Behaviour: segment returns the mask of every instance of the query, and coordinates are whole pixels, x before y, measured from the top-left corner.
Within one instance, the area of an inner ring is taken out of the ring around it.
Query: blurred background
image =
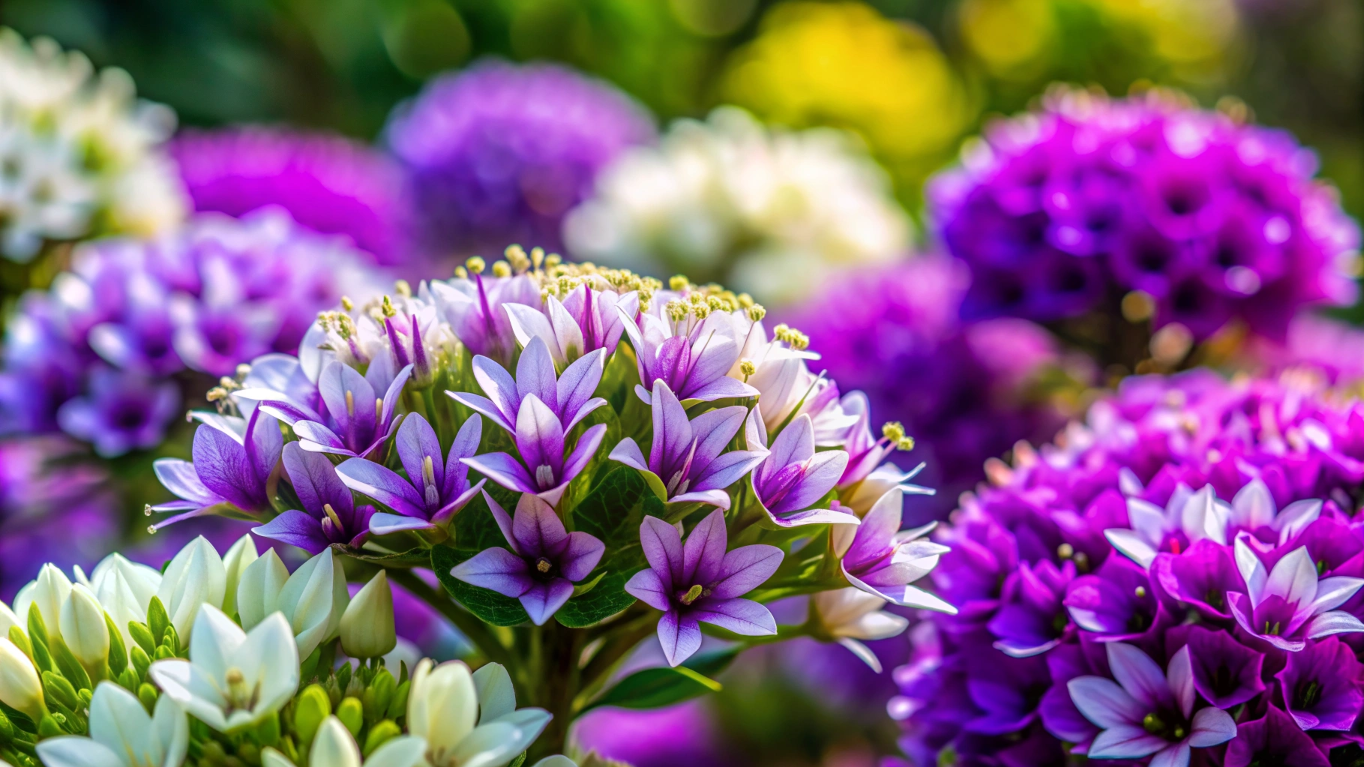
[[[0,24],[127,71],[140,97],[172,108],[179,128],[168,144],[189,208],[241,217],[266,204],[282,205],[306,230],[349,236],[365,265],[410,278],[446,276],[470,254],[495,258],[512,242],[666,277],[681,272],[751,292],[773,317],[805,332],[843,392],[865,390],[875,423],[899,420],[918,445],[896,459],[938,494],[912,500],[906,524],[943,519],[1018,441],[1046,442],[1089,401],[1091,390],[1129,374],[1214,363],[1232,370],[1334,356],[1321,375],[1349,377],[1364,367],[1340,349],[1364,349],[1350,324],[1364,322],[1364,311],[1341,294],[1325,301],[1330,330],[1281,329],[1258,336],[1241,325],[1152,324],[1149,293],[1138,290],[1072,313],[966,312],[984,279],[945,229],[948,206],[929,201],[927,179],[972,155],[992,120],[1036,108],[1056,82],[1120,97],[1161,87],[1185,93],[1186,105],[1289,131],[1316,155],[1315,175],[1350,216],[1364,215],[1364,4],[1348,0],[463,0],[3,0]],[[896,752],[897,727],[885,710],[910,643],[902,636],[869,641],[885,671],[879,674],[839,646],[797,642],[791,650],[749,655],[715,698],[658,712],[598,711],[580,729],[582,745],[639,767],[706,764],[861,767]],[[0,442],[0,523],[25,532],[5,538],[4,551],[65,537],[75,559],[91,560],[126,537],[154,559],[160,548],[142,533],[141,506],[166,499],[149,472],[152,458],[189,452],[183,419],[150,413],[157,438],[88,448],[74,419],[55,416],[62,402],[17,406],[0,379],[0,432],[45,443]],[[3,265],[7,371],[12,389],[32,388],[31,328],[49,314],[20,297],[50,288],[71,257],[48,241],[38,257]],[[190,405],[236,362],[203,363],[185,355],[174,402]],[[56,504],[83,535],[46,529],[25,510]],[[415,620],[408,637],[457,651],[458,639]],[[5,597],[32,575],[17,554],[0,578]],[[5,408],[51,409],[47,424],[6,421]],[[1096,315],[1106,318],[1100,338],[1085,336]],[[1357,231],[1334,254],[1353,253]],[[695,748],[677,749],[679,731]]]

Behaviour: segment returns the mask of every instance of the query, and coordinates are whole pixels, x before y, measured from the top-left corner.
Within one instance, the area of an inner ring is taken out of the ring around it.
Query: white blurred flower
[[[153,714],[149,716],[136,696],[114,683],[102,681],[95,690],[89,709],[89,737],[65,736],[47,739],[37,745],[38,754],[47,767],[179,767],[185,759],[189,742],[188,722],[182,709],[168,695],[158,698]]]
[[[811,605],[814,619],[829,637],[852,652],[879,674],[882,670],[879,658],[859,640],[875,640],[897,636],[909,626],[909,619],[882,610],[887,601],[858,589],[850,587],[837,590],[820,592],[812,596]]]
[[[819,284],[823,277],[847,265],[888,262],[903,256],[910,246],[910,220],[894,199],[889,178],[853,136],[829,128],[788,132],[766,129],[743,110],[723,106],[703,122],[686,119],[676,122],[657,147],[636,148],[623,154],[598,178],[596,195],[570,213],[563,232],[569,249],[577,258],[659,275],[684,271],[700,281],[719,280],[774,304],[797,300]]]

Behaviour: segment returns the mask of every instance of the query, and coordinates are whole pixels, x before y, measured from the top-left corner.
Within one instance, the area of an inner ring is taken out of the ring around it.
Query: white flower
[[[481,767],[503,767],[534,742],[551,717],[540,709],[508,710],[508,697],[501,689],[500,674],[489,671],[487,705],[490,717],[480,718],[479,696],[473,676],[464,662],[452,661],[434,667],[431,660],[423,659],[413,672],[409,694],[407,724],[410,733],[427,741],[426,759],[430,767],[459,767],[476,763]]]
[[[9,706],[28,715],[36,722],[46,713],[41,681],[35,668],[27,655],[8,639],[0,637],[0,701]]]
[[[231,615],[236,612],[237,591],[243,571],[259,557],[251,534],[245,534],[230,547],[223,558],[226,577],[224,598],[222,608],[226,614]]]
[[[222,606],[226,589],[226,572],[222,559],[213,546],[204,537],[198,536],[177,553],[165,570],[156,595],[164,606],[176,631],[182,640],[188,638],[197,621],[197,616],[201,605]]]
[[[340,636],[342,647],[346,654],[355,658],[372,658],[384,656],[396,647],[396,639],[392,593],[387,580],[386,571],[381,571],[357,593],[345,610],[340,623]]]
[[[52,636],[60,636],[59,618],[62,605],[70,594],[72,583],[62,571],[53,564],[48,563],[42,567],[37,578],[20,589],[14,600],[14,612],[21,622],[21,628],[26,630],[31,606],[37,606],[47,630]]]
[[[103,607],[93,593],[85,585],[75,584],[61,608],[59,620],[61,635],[69,650],[87,671],[97,675],[104,668],[110,650],[110,638]]]
[[[308,763],[316,767],[398,767],[417,767],[422,764],[427,745],[420,737],[406,736],[395,737],[383,743],[366,759],[362,759],[360,748],[343,723],[335,716],[329,716],[319,728],[310,748]],[[267,748],[262,754],[264,767],[294,767],[293,763],[275,749]]]
[[[134,644],[128,629],[129,622],[145,623],[151,599],[160,587],[162,577],[160,572],[148,566],[132,562],[116,552],[102,560],[92,572],[87,585],[120,632],[125,648],[130,648]],[[78,581],[83,579],[78,571]]]
[[[899,635],[909,626],[909,619],[882,610],[888,601],[855,588],[848,588],[816,593],[811,600],[812,615],[824,632],[853,653],[879,674],[883,670],[876,655],[859,640],[879,640]]]
[[[247,633],[215,607],[206,604],[199,612],[189,644],[189,660],[171,659],[154,662],[149,672],[157,685],[189,713],[220,732],[232,732],[252,726],[283,707],[297,691],[300,675],[298,648],[288,622],[282,614],[272,614]]]
[[[149,716],[136,696],[116,684],[102,681],[95,690],[90,706],[88,737],[66,736],[47,739],[37,745],[38,754],[46,767],[179,767],[185,759],[189,741],[188,721],[180,706],[165,694],[158,699],[153,715]]]
[[[297,641],[299,656],[305,658],[323,642],[336,636],[349,599],[344,572],[340,561],[334,558],[329,548],[303,564],[291,576],[272,549],[245,568],[238,586],[237,605],[242,625],[250,630],[277,610],[284,614]]]
[[[9,629],[14,626],[19,626],[22,631],[24,627],[18,616],[6,605],[0,600],[0,639],[9,636]]]

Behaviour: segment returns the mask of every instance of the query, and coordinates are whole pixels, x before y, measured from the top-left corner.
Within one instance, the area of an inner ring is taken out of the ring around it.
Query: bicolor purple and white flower
[[[651,607],[663,611],[657,631],[664,654],[670,665],[677,666],[697,651],[702,643],[699,622],[706,622],[740,635],[755,636],[776,634],[776,621],[766,607],[759,603],[742,597],[765,582],[780,566],[784,552],[773,546],[757,544],[728,551],[728,538],[723,511],[717,509],[695,526],[684,544],[678,528],[656,517],[645,517],[641,527],[641,544],[650,567],[637,573],[625,584],[625,590]]]
[[[514,437],[518,434],[519,422],[530,398],[534,398],[551,412],[565,434],[594,410],[606,404],[606,399],[593,396],[604,372],[605,350],[599,350],[589,353],[568,366],[561,375],[557,373],[549,347],[542,338],[534,337],[527,344],[518,361],[514,379],[500,364],[485,356],[475,356],[472,365],[474,377],[487,396],[481,396],[466,392],[446,392],[450,397],[487,417]]]
[[[681,300],[664,301],[670,293],[661,293],[654,296],[655,311],[640,314],[638,320],[619,306],[617,310],[623,321],[625,333],[635,351],[641,384],[634,391],[646,404],[650,402],[650,392],[654,381],[663,380],[682,402],[759,396],[758,390],[727,374],[739,360],[739,345],[731,335],[728,321],[718,315],[697,320],[689,303]]]
[[[317,383],[320,407],[315,410],[304,403],[283,397],[261,399],[259,407],[292,427],[305,450],[343,456],[369,458],[379,451],[395,433],[399,420],[397,408],[402,391],[412,374],[413,367],[408,365],[399,370],[379,396],[379,372],[387,366],[374,364],[366,376],[336,359],[322,367]],[[248,390],[252,396],[259,396],[255,390]]]
[[[470,277],[429,283],[432,298],[440,313],[453,329],[456,336],[473,354],[490,357],[504,364],[510,363],[516,349],[516,339],[506,307],[513,305],[540,306],[539,288],[527,275],[493,277],[483,274],[474,274]]]
[[[1222,544],[1227,543],[1226,530],[1231,511],[1226,503],[1218,500],[1214,488],[1208,485],[1195,492],[1184,486],[1177,488],[1164,509],[1139,498],[1128,498],[1127,507],[1131,530],[1117,528],[1104,531],[1105,536],[1115,549],[1147,569],[1160,551],[1170,551],[1177,554],[1198,540],[1209,539]]]
[[[600,350],[608,357],[614,352],[626,327],[625,316],[634,317],[639,311],[639,294],[633,290],[622,295],[612,290],[595,289],[582,283],[569,292],[561,302],[554,294],[545,297],[543,308],[524,304],[507,304],[506,308],[516,340],[525,348],[533,337],[545,342],[557,366],[563,368],[585,354]]]
[[[652,396],[653,441],[647,463],[636,441],[627,437],[615,446],[609,457],[641,472],[659,499],[669,503],[705,503],[728,511],[731,501],[727,488],[745,476],[766,457],[766,452],[759,450],[735,450],[724,452],[743,424],[749,410],[739,405],[707,411],[689,420],[686,411],[664,381],[654,381]]]
[[[248,419],[205,413],[194,414],[203,422],[196,431],[192,446],[192,462],[176,459],[158,459],[153,465],[161,484],[181,499],[149,507],[149,511],[179,513],[152,526],[156,529],[190,518],[212,513],[217,507],[226,507],[252,516],[270,508],[268,483],[281,457],[283,437],[276,420],[258,408]]]
[[[786,425],[769,448],[766,429],[755,409],[747,418],[745,429],[749,450],[767,450],[767,455],[751,474],[752,488],[771,522],[782,528],[814,524],[857,525],[860,521],[856,515],[833,508],[810,508],[834,489],[848,462],[848,454],[842,450],[816,451],[812,420],[808,415],[801,415]]]
[[[485,491],[483,496],[511,550],[495,547],[486,549],[451,569],[451,575],[460,580],[519,600],[535,625],[543,625],[573,596],[574,584],[585,579],[600,561],[606,547],[598,538],[581,531],[568,532],[552,507],[538,496],[528,493],[521,495],[512,517]]]
[[[1097,676],[1082,676],[1068,681],[1067,687],[1074,702],[1082,714],[1101,730],[1089,746],[1087,754],[1090,759],[1138,759],[1150,757],[1150,767],[1189,767],[1192,748],[1206,748],[1226,742],[1237,735],[1237,727],[1229,713],[1213,707],[1195,708],[1197,699],[1191,667],[1190,652],[1187,646],[1173,655],[1166,673],[1140,649],[1124,643],[1109,643],[1107,647],[1107,659],[1113,679]]]
[[[307,451],[297,442],[290,442],[283,447],[283,469],[303,509],[288,509],[266,524],[252,529],[257,535],[297,546],[315,555],[334,544],[356,548],[363,544],[370,531],[370,522],[376,511],[372,505],[356,505],[353,494],[337,474],[337,469],[325,454]]]
[[[956,609],[936,596],[910,584],[931,572],[938,562],[939,557],[950,549],[923,537],[936,528],[936,522],[913,530],[900,531],[903,505],[903,492],[891,488],[873,507],[857,526],[836,525],[831,528],[833,552],[840,557],[841,572],[852,586],[897,605],[954,613]]]
[[[453,517],[477,495],[487,480],[470,485],[466,461],[477,452],[482,432],[482,418],[475,413],[462,424],[447,454],[443,453],[437,433],[419,413],[408,414],[397,432],[395,442],[396,451],[407,476],[402,476],[382,465],[363,458],[350,458],[335,468],[341,482],[354,491],[374,499],[393,511],[376,513],[369,521],[369,531],[377,536],[404,531],[434,530],[448,526]]]
[[[1319,578],[1317,568],[1305,546],[1293,550],[1268,569],[1247,541],[1248,535],[1243,533],[1234,541],[1235,559],[1247,593],[1231,592],[1227,594],[1228,605],[1238,624],[1250,634],[1288,652],[1301,652],[1310,640],[1337,634],[1364,632],[1364,623],[1348,612],[1337,609],[1355,595],[1364,584],[1364,578],[1341,576]]]
[[[532,393],[521,401],[514,436],[520,459],[504,452],[489,453],[462,459],[464,463],[505,488],[519,492],[536,494],[552,505],[557,505],[572,480],[579,475],[594,458],[607,429],[607,424],[599,424],[588,429],[579,437],[571,453],[565,454],[567,432],[553,410]]]

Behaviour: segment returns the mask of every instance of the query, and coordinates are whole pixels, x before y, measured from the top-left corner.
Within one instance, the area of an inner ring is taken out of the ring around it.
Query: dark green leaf
[[[647,483],[637,470],[625,466],[619,466],[607,474],[572,511],[573,520],[576,530],[587,532],[605,543],[609,552],[624,546],[638,543],[640,516],[639,509],[647,497],[652,497]]]
[[[686,661],[681,665],[708,677],[713,677],[725,670],[742,651],[743,647],[734,647],[728,649],[696,655]]]
[[[441,583],[452,596],[478,618],[490,624],[500,626],[514,626],[529,622],[529,616],[518,601],[489,590],[465,583],[450,575],[450,570],[455,566],[472,557],[476,551],[438,546],[431,551],[431,564]],[[471,510],[466,508],[462,515]]]
[[[634,597],[624,591],[624,585],[638,568],[616,570],[614,565],[608,565],[608,572],[592,590],[580,596],[571,599],[554,615],[559,623],[569,628],[580,628],[592,625],[624,610],[636,601]],[[640,551],[636,547],[633,552],[638,555]]]
[[[630,675],[609,689],[589,705],[588,709],[606,706],[636,709],[662,708],[722,689],[719,683],[683,665],[676,668],[664,667],[645,669]]]

